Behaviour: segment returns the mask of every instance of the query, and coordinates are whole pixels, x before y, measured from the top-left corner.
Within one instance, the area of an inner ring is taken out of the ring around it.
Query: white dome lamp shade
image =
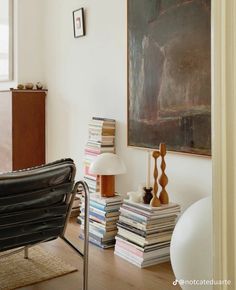
[[[123,174],[126,173],[126,168],[123,162],[118,155],[117,155],[113,153],[103,153],[98,156],[92,164],[91,164],[89,169],[90,173],[95,174],[100,176],[100,187],[101,195],[105,197],[111,197],[115,195],[115,175]]]

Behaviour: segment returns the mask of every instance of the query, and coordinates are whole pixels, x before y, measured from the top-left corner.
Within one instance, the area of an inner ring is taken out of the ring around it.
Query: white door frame
[[[214,254],[213,258],[214,270],[214,279],[228,279],[232,281],[232,285],[228,287],[225,285],[213,287],[218,290],[236,289],[236,249],[236,189],[236,128],[236,0],[212,0],[212,119],[213,131],[212,142],[213,146],[212,150],[213,168],[213,228]]]

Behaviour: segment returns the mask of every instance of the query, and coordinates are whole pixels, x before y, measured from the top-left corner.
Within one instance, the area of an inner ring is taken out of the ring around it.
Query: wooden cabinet
[[[45,103],[46,91],[40,90],[12,90],[10,91],[0,91],[0,172],[22,169],[43,164],[45,163]]]

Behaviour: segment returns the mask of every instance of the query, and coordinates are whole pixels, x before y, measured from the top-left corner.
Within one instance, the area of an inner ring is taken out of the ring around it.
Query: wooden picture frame
[[[85,9],[81,8],[74,11],[73,12],[73,24],[74,34],[74,38],[78,38],[84,36],[85,34],[85,27],[84,14],[84,10]]]
[[[200,2],[196,0],[186,3],[182,1],[177,5],[175,1],[166,2],[161,0],[145,1],[127,0],[127,41],[128,45],[127,49],[128,55],[127,59],[128,81],[127,103],[128,109],[127,115],[128,121],[127,143],[129,147],[152,149],[157,149],[160,143],[166,143],[168,151],[206,156],[211,156],[211,15],[211,0]],[[188,89],[188,95],[184,94]]]

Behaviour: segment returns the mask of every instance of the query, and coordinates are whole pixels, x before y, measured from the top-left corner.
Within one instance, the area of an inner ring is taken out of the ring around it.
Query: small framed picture
[[[81,8],[80,9],[73,11],[73,21],[74,33],[74,37],[77,38],[85,35],[85,31],[84,18],[84,10],[85,9]]]

